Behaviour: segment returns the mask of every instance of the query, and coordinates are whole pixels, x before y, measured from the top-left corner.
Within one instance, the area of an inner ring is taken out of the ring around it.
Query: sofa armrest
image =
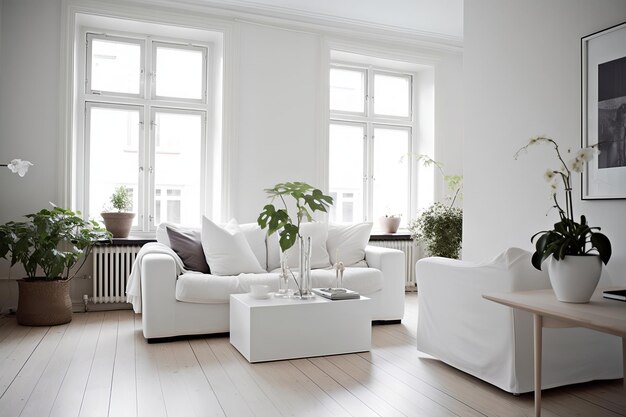
[[[404,317],[405,287],[406,276],[405,259],[405,253],[399,250],[368,245],[365,249],[365,259],[369,267],[379,269],[383,275],[383,285],[380,302],[385,304],[386,316],[379,319],[384,320],[400,320]]]
[[[161,337],[171,334],[171,329],[175,329],[175,315],[177,270],[175,260],[172,256],[162,253],[148,253],[143,256],[141,267],[142,319],[144,337],[148,339]]]

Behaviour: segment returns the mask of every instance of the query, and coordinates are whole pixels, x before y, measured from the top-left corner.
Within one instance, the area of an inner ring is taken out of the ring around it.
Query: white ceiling
[[[309,18],[367,24],[377,27],[429,36],[458,40],[462,40],[463,34],[463,0],[196,0],[196,2],[219,7],[224,7],[240,11],[287,14]]]

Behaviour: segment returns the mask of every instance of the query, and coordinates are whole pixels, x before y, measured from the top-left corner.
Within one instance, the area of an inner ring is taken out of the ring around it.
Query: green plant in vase
[[[38,325],[48,325],[65,323],[71,320],[71,303],[69,297],[69,282],[76,274],[85,262],[93,246],[99,241],[108,240],[111,236],[94,221],[83,220],[80,213],[58,207],[49,210],[44,208],[36,213],[26,215],[27,221],[19,222],[11,221],[0,226],[0,258],[10,259],[11,266],[20,263],[26,272],[27,277],[18,281],[19,289],[18,311],[17,318],[19,324]],[[71,275],[72,268],[82,259],[80,267]]]
[[[409,224],[412,238],[417,242],[423,244],[430,256],[435,256],[459,259],[462,241],[463,210],[454,206],[458,198],[462,197],[463,176],[459,175],[446,175],[443,169],[443,165],[426,155],[418,155],[417,160],[422,162],[425,167],[435,166],[439,171],[452,195],[449,199],[449,203],[437,202],[419,213],[418,217]]]
[[[273,187],[265,190],[271,200],[270,204],[265,205],[257,220],[257,222],[262,229],[268,229],[268,236],[278,232],[281,252],[284,253],[293,246],[299,237],[301,244],[300,281],[306,280],[307,271],[303,271],[303,260],[310,252],[310,246],[307,251],[303,246],[304,242],[300,233],[300,226],[303,221],[313,221],[312,213],[317,211],[326,212],[333,203],[332,197],[326,195],[320,190],[304,182],[287,182],[277,184]],[[295,218],[290,215],[286,200],[287,196],[295,201]],[[297,285],[300,296],[306,295],[307,287],[294,278]],[[282,207],[277,207],[273,204],[277,199],[282,203]]]
[[[115,189],[110,197],[110,201],[112,209],[108,209],[101,213],[106,229],[111,233],[114,238],[125,238],[129,236],[135,214],[135,213],[128,212],[132,207],[133,202],[131,194],[128,188],[122,185]]]

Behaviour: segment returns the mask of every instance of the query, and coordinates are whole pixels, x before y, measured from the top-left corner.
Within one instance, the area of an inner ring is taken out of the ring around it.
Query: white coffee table
[[[261,300],[252,298],[249,294],[230,295],[230,343],[250,362],[258,362],[369,351],[371,346],[371,300],[363,296],[359,299],[332,301],[318,296],[309,300],[285,299],[272,297]]]

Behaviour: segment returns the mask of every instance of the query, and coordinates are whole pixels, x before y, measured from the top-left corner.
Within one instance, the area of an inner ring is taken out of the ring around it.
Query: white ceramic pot
[[[379,223],[380,227],[384,233],[396,233],[399,227],[401,221],[401,217],[391,217],[383,216],[379,218]]]
[[[579,256],[569,255],[562,260],[557,260],[552,256],[548,258],[548,271],[551,284],[556,296],[559,301],[573,303],[588,303],[598,284],[602,269],[601,261],[599,255],[583,255]]]

